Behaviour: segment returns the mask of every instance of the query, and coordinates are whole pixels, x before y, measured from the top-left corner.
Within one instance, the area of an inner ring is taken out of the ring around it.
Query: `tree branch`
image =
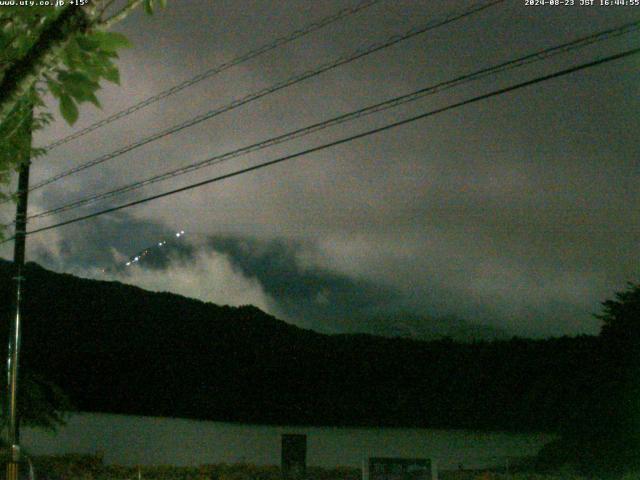
[[[102,29],[107,29],[116,23],[124,19],[144,1],[142,0],[129,0],[128,4],[119,11],[103,21],[97,24],[96,26]]]
[[[101,22],[103,21],[103,16],[116,0],[103,0],[103,3],[101,7],[99,12],[98,17]]]
[[[38,39],[23,58],[17,61],[5,71],[0,86],[0,124],[4,123],[7,117],[13,110],[19,100],[24,97],[35,84],[40,75],[52,62],[57,52],[66,46],[73,34],[78,32],[82,33],[87,31],[91,26],[90,18],[83,8],[67,6],[54,22],[47,26]]]

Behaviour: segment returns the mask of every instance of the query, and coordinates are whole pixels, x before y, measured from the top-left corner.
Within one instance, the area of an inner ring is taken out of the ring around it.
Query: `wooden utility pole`
[[[18,401],[18,390],[19,360],[21,337],[21,311],[23,296],[26,237],[27,209],[29,181],[30,157],[32,134],[33,108],[29,106],[28,118],[24,126],[18,134],[23,135],[24,141],[20,154],[24,158],[20,159],[14,241],[14,252],[13,279],[15,283],[15,300],[8,347],[7,364],[7,440],[10,450],[10,459],[7,465],[7,480],[18,480],[19,474],[19,463],[21,459],[19,421],[17,409]]]

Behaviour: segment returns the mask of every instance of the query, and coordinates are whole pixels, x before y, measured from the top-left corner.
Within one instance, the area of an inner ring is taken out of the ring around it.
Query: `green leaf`
[[[51,78],[47,76],[46,79],[47,85],[50,91],[54,97],[59,98],[62,96],[62,85],[56,81]]]
[[[88,75],[82,72],[78,71],[70,71],[72,72],[63,71],[58,74],[58,78],[65,86],[74,84],[78,84],[81,88],[86,89],[90,89],[94,90],[98,88],[98,83],[91,80]]]
[[[90,101],[93,94],[92,90],[85,89],[84,87],[76,85],[71,86],[69,85],[65,85],[65,94],[70,96],[78,103],[86,101]]]
[[[123,35],[117,32],[95,31],[91,36],[99,42],[99,48],[105,51],[110,51],[114,52],[121,48],[130,48],[131,44],[127,38]]]
[[[143,4],[145,12],[150,15],[153,15],[153,0],[144,0]]]
[[[58,80],[66,85],[69,84],[91,84],[94,88],[98,85],[91,81],[87,75],[81,72],[77,71],[60,71],[58,74]]]
[[[72,39],[67,45],[63,51],[61,57],[65,65],[69,68],[73,69],[79,62],[82,56],[80,47],[76,39]]]
[[[99,60],[103,62],[110,61],[110,59],[114,58],[118,58],[118,53],[114,51],[110,51],[100,50],[95,53],[95,55]]]
[[[107,69],[102,65],[92,62],[90,63],[84,63],[81,68],[83,73],[92,81],[98,83],[103,76]]]
[[[93,102],[94,92],[100,88],[98,82],[91,80],[88,76],[83,73],[77,72],[59,72],[58,78],[62,85],[63,89],[63,95],[70,95],[78,102],[89,101]]]
[[[167,2],[167,0],[158,0],[158,2],[161,8],[166,8]]]
[[[99,49],[100,45],[100,41],[96,38],[91,35],[79,35],[76,39],[77,43],[82,49],[87,51],[91,51]]]
[[[77,106],[71,97],[67,95],[62,95],[60,98],[60,111],[64,119],[71,125],[75,123],[78,117],[78,110]]]
[[[85,99],[94,105],[98,108],[102,108],[100,103],[98,99],[94,93],[92,91],[91,93],[87,95],[87,99]]]
[[[107,81],[120,85],[120,77],[118,69],[113,65],[109,66],[111,67],[106,68],[103,74],[103,76]]]
[[[38,157],[40,157],[46,155],[47,151],[45,148],[35,148],[35,147],[31,149],[30,158],[32,159]]]

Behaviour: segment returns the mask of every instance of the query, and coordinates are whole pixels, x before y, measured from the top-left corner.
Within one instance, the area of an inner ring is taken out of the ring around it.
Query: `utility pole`
[[[19,360],[21,337],[21,310],[23,295],[25,253],[26,241],[27,206],[29,185],[30,156],[32,133],[33,109],[29,106],[24,126],[18,134],[24,135],[24,143],[20,155],[22,156],[19,169],[14,245],[13,279],[15,283],[15,301],[8,345],[7,368],[7,438],[10,449],[10,460],[7,466],[7,480],[18,480],[19,474],[19,463],[21,459],[19,427],[19,418],[17,413]]]

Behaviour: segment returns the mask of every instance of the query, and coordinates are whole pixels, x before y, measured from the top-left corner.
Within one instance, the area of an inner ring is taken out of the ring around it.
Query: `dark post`
[[[283,434],[281,441],[281,462],[282,476],[284,480],[303,480],[306,475],[306,464],[307,436],[302,434]]]
[[[11,450],[11,457],[7,467],[7,480],[18,480],[19,472],[20,453],[19,422],[17,411],[19,360],[21,337],[21,309],[23,293],[25,253],[26,224],[28,195],[31,140],[31,129],[33,113],[31,108],[24,130],[25,140],[23,155],[19,169],[15,231],[14,238],[14,262],[15,300],[13,320],[10,327],[7,362],[7,412],[8,444]]]

